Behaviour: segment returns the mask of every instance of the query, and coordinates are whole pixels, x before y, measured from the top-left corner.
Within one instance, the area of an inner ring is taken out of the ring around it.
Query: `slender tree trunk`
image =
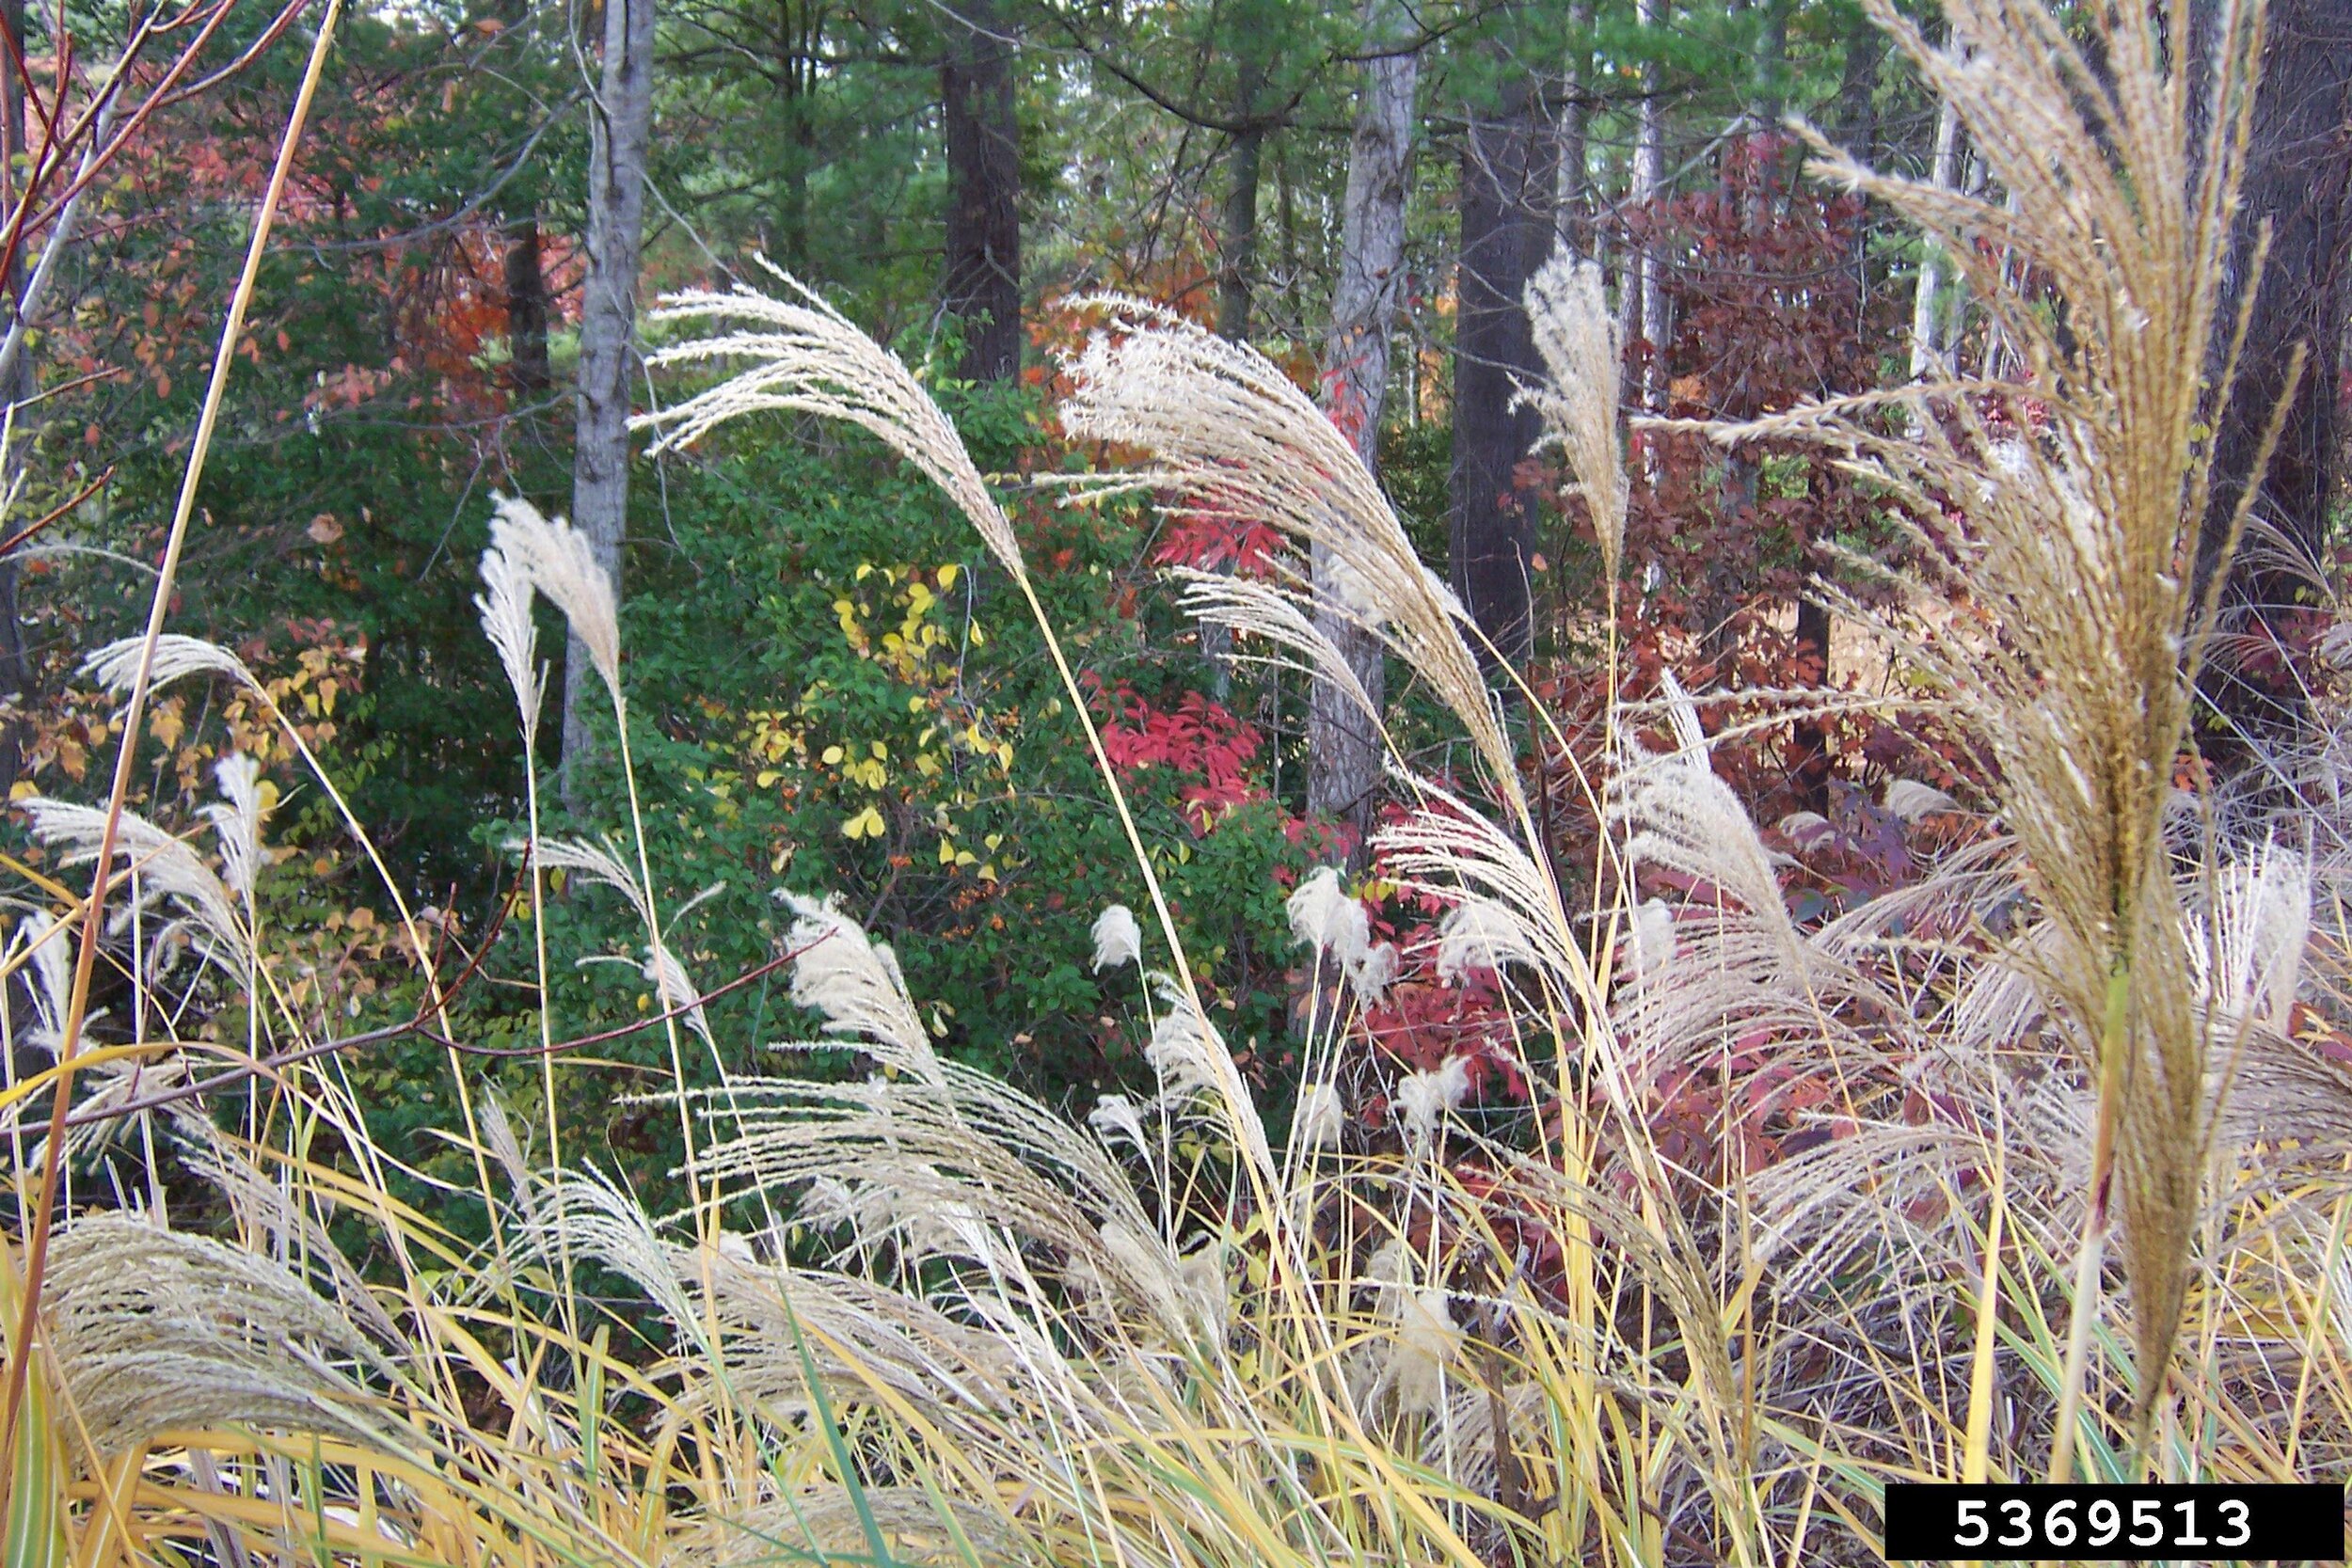
[[[1263,78],[1263,61],[1253,55],[1241,61],[1232,110],[1232,120],[1251,126],[1234,136],[1225,155],[1227,191],[1219,206],[1217,334],[1233,341],[1247,341],[1249,337],[1259,230],[1257,221],[1265,130],[1252,121]],[[1200,647],[1211,670],[1211,694],[1220,703],[1230,698],[1232,669],[1232,633],[1226,626],[1210,625],[1200,627]]]
[[[586,535],[598,562],[619,590],[628,488],[630,389],[646,163],[650,139],[655,13],[653,0],[606,0],[599,93],[592,109],[586,261],[581,306],[572,520]],[[566,806],[579,807],[581,763],[591,749],[586,712],[595,701],[595,677],[587,652],[575,637],[566,642],[562,788]]]
[[[1929,374],[1943,348],[1941,297],[1945,283],[1945,257],[1931,243],[1919,266],[1914,301],[1910,373],[1915,380]],[[1954,105],[1947,100],[1939,114],[1931,180],[1940,189],[1955,189],[1959,179],[1960,126]]]
[[[1515,470],[1540,431],[1533,409],[1512,409],[1517,379],[1533,382],[1540,372],[1523,304],[1524,290],[1551,239],[1545,192],[1536,190],[1538,124],[1535,102],[1524,79],[1513,79],[1495,108],[1470,107],[1462,160],[1450,530],[1452,577],[1456,593],[1491,648],[1481,655],[1520,664],[1529,655],[1534,638],[1528,561],[1534,550],[1533,514],[1514,484]]]
[[[815,56],[821,24],[815,0],[778,0],[777,64],[780,69],[785,135],[782,207],[776,226],[776,238],[787,270],[804,277],[811,266],[809,237],[809,178],[815,160],[817,143],[814,96],[818,80]]]
[[[1775,170],[1763,166],[1763,139],[1775,134],[1785,108],[1782,78],[1786,64],[1787,15],[1781,0],[1764,0],[1748,109],[1758,156],[1743,220],[1754,230],[1761,230],[1775,221]],[[1751,596],[1753,562],[1731,552],[1715,552],[1707,569],[1703,613],[1706,653],[1719,672],[1737,651],[1742,608]],[[1725,455],[1724,520],[1734,523],[1756,507],[1759,476],[1758,461],[1750,450],[1737,448]],[[1722,411],[1731,418],[1751,418],[1763,410],[1737,404]]]
[[[1589,198],[1589,110],[1591,50],[1592,0],[1573,0],[1569,8],[1570,50],[1564,80],[1565,101],[1558,127],[1558,159],[1553,202],[1555,240],[1579,256],[1591,256],[1593,242]]]
[[[1217,333],[1234,341],[1247,341],[1249,335],[1259,239],[1258,212],[1265,130],[1254,127],[1236,135],[1227,155],[1228,187],[1220,208]]]
[[[13,550],[0,557],[0,796],[14,783],[23,763],[20,718],[8,705],[24,698],[31,683],[19,605],[20,564]],[[24,40],[24,0],[0,0],[0,27],[6,30],[8,43],[0,46],[0,154],[5,154],[6,167],[0,170],[0,222],[12,214],[20,196],[14,171],[25,147],[22,92],[14,66]],[[29,352],[19,352],[0,380],[0,402],[15,408],[9,440],[0,447],[0,495],[5,495],[13,482],[35,379]],[[20,248],[0,281],[10,325],[25,302],[25,278]],[[0,517],[0,527],[11,531],[20,524],[17,516]]]
[[[1847,44],[1838,102],[1838,135],[1843,146],[1867,162],[1876,162],[1877,120],[1873,98],[1883,50],[1883,34],[1865,17],[1858,20]],[[1792,726],[1789,772],[1804,808],[1826,814],[1830,805],[1831,760],[1826,722],[1807,719]],[[1795,610],[1795,643],[1804,682],[1827,684],[1833,630],[1832,614],[1816,594],[1800,595]],[[1857,332],[1867,309],[1867,256],[1863,228],[1858,224],[1848,267],[1856,303]]]
[[[1009,382],[1018,376],[1022,343],[1019,133],[1015,108],[1011,41],[1001,31],[996,0],[953,0],[946,61],[941,69],[948,184],[944,309],[966,325],[962,375],[977,382]]]
[[[542,261],[540,229],[535,217],[524,217],[509,225],[504,260],[504,297],[511,357],[510,382],[517,402],[529,403],[546,391],[552,383],[548,341],[549,305]]]
[[[1406,181],[1420,60],[1416,53],[1375,58],[1365,64],[1344,195],[1342,246],[1323,375],[1325,405],[1369,470],[1375,472],[1394,322],[1404,285]],[[1308,811],[1344,821],[1355,832],[1354,857],[1361,859],[1374,821],[1383,748],[1376,721],[1329,682],[1313,683],[1308,731]],[[1339,613],[1317,610],[1317,625],[1338,646],[1375,707],[1386,697],[1382,648],[1376,637]],[[1394,38],[1402,16],[1397,0],[1366,0],[1363,16],[1367,40]],[[1319,605],[1337,597],[1328,562],[1319,551],[1312,564]]]
[[[1646,345],[1642,382],[1644,405],[1655,412],[1662,407],[1663,367],[1666,329],[1662,260],[1656,245],[1645,241],[1633,248],[1627,276],[1628,285],[1636,286],[1638,296],[1622,341],[1629,346],[1637,338]],[[1661,71],[1655,57],[1649,57],[1641,67],[1642,100],[1639,107],[1629,207],[1645,214],[1662,194],[1662,114]],[[1665,21],[1666,0],[1637,0],[1637,21],[1645,32],[1654,33]]]

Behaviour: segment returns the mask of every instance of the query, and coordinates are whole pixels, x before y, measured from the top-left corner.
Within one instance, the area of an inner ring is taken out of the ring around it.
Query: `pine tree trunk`
[[[650,139],[655,16],[653,0],[606,0],[600,89],[592,112],[586,269],[582,291],[572,520],[587,536],[598,563],[619,590],[628,487],[630,389],[646,163]],[[566,642],[562,786],[565,805],[578,809],[582,764],[591,748],[586,713],[598,697],[589,655],[575,637]]]
[[[1533,647],[1529,563],[1534,548],[1532,512],[1514,485],[1515,470],[1540,433],[1534,412],[1512,409],[1516,379],[1533,382],[1539,372],[1522,296],[1550,241],[1549,217],[1536,174],[1537,112],[1523,77],[1508,83],[1497,107],[1470,107],[1462,159],[1450,521],[1452,584],[1487,643],[1481,657],[1522,664]]]
[[[1326,408],[1351,440],[1367,469],[1375,472],[1382,412],[1388,387],[1391,335],[1405,280],[1406,197],[1412,119],[1420,66],[1418,54],[1399,54],[1366,62],[1344,188],[1342,247],[1323,375]],[[1375,715],[1363,711],[1330,683],[1313,683],[1308,731],[1308,811],[1344,822],[1354,831],[1354,857],[1360,858],[1373,825],[1384,749]],[[1318,610],[1317,625],[1338,646],[1375,707],[1385,699],[1383,656],[1377,638],[1339,614]],[[1367,40],[1393,38],[1402,15],[1394,0],[1367,0],[1364,18]],[[1319,604],[1335,596],[1328,562],[1319,552],[1312,565]]]
[[[1022,341],[1019,131],[1015,111],[1011,41],[1001,32],[995,0],[954,0],[946,59],[941,69],[948,184],[944,309],[965,324],[964,377],[979,382],[1009,382],[1018,376]]]

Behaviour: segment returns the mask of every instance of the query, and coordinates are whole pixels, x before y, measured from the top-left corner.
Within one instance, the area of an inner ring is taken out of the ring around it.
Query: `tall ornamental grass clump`
[[[1104,1096],[1081,1122],[940,1053],[894,953],[818,888],[780,888],[791,997],[821,1029],[746,1059],[716,1037],[633,812],[617,838],[548,837],[533,775],[518,859],[534,915],[555,871],[632,912],[685,1150],[686,1208],[661,1214],[562,1143],[560,1021],[542,1014],[535,1105],[487,1092],[437,1000],[392,1031],[326,1037],[278,993],[254,885],[268,831],[248,767],[224,767],[213,854],[126,813],[29,801],[35,835],[97,874],[134,986],[168,999],[201,981],[242,992],[253,1029],[238,1050],[157,1033],[99,1051],[80,1045],[66,920],[27,919],[5,957],[35,1005],[9,1041],[72,1060],[82,1091],[66,1116],[36,1114],[58,1067],[7,1088],[21,1235],[63,1149],[115,1136],[169,1149],[212,1195],[199,1225],[167,1192],[74,1191],[38,1266],[11,1247],[0,1296],[24,1392],[8,1441],[7,1538],[21,1561],[460,1563],[1645,1564],[1869,1560],[1883,1485],[1910,1479],[2279,1479],[2332,1472],[2352,1448],[2352,1373],[2342,1354],[2352,1082],[2295,1038],[2298,1002],[2338,982],[2333,869],[2273,837],[2226,833],[2172,787],[2210,606],[2194,577],[2234,324],[2217,318],[2260,13],[2225,2],[2194,71],[2167,62],[2192,15],[1955,1],[1946,45],[1878,15],[1963,118],[2010,199],[1992,205],[1825,161],[1947,240],[2029,370],[2026,385],[1942,382],[1720,431],[1827,441],[1915,526],[1922,594],[1966,583],[1963,608],[1917,640],[1932,700],[1973,726],[2000,766],[1997,825],[1923,880],[1810,929],[1789,918],[1772,852],[1709,762],[1702,693],[1613,709],[1607,766],[1574,783],[1610,829],[1598,907],[1565,896],[1473,631],[1347,443],[1273,364],[1138,301],[1101,299],[1061,419],[1134,461],[1070,486],[1266,522],[1292,543],[1285,576],[1185,578],[1194,612],[1348,689],[1331,617],[1374,635],[1450,715],[1469,762],[1441,777],[1390,756],[1401,813],[1375,843],[1386,876],[1442,907],[1435,971],[1488,975],[1506,1000],[1530,1111],[1467,1119],[1461,1059],[1405,1075],[1389,1098],[1402,1139],[1386,1154],[1349,1135],[1352,1024],[1397,975],[1359,901],[1329,872],[1301,882],[1288,913],[1318,975],[1294,1113],[1270,1126],[1220,1034],[1006,512],[915,377],[806,291],[684,294],[662,312],[718,329],[654,358],[728,372],[645,423],[675,446],[768,409],[854,422],[934,481],[1032,611],[1133,851],[1139,906],[1102,911],[1094,958],[1148,1018],[1151,1092]],[[610,587],[565,524],[501,503],[479,604],[530,753],[547,691],[532,609],[551,600],[595,661],[627,745],[628,672]],[[1625,514],[1615,345],[1592,270],[1562,260],[1529,294],[1549,381],[1532,388],[1616,568]],[[342,1061],[394,1032],[448,1047],[474,1238],[395,1196],[426,1175],[371,1139]],[[1690,1168],[1662,1150],[1648,1116],[1661,1084],[1697,1078],[1733,1103],[1802,1105],[1781,1158]],[[196,673],[253,685],[233,657],[159,626],[89,663],[116,687]],[[403,911],[414,962],[432,969],[433,939]],[[1912,783],[1903,810],[1954,809]]]

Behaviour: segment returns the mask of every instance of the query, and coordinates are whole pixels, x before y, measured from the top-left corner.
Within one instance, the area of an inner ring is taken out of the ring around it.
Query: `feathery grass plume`
[[[612,580],[596,560],[590,540],[563,518],[549,520],[525,499],[496,496],[489,554],[501,558],[503,572],[518,572],[563,612],[611,693],[620,695],[618,607]],[[510,657],[499,638],[504,626],[491,627],[485,609],[485,626],[505,663]],[[519,703],[525,687],[516,687]],[[528,620],[528,604],[519,612]]]
[[[1293,1117],[1292,1146],[1296,1148],[1312,1149],[1329,1147],[1338,1143],[1344,1125],[1344,1106],[1338,1088],[1329,1083],[1308,1084],[1301,1089]]]
[[[547,671],[536,656],[536,627],[532,613],[532,579],[525,560],[495,545],[483,553],[479,570],[486,590],[473,597],[485,637],[497,651],[516,703],[527,745],[535,739],[544,705]]]
[[[1478,911],[1456,920],[1464,960],[1493,968],[1496,961],[1527,961],[1561,997],[1597,996],[1585,957],[1574,942],[1549,871],[1511,833],[1432,780],[1410,779],[1422,803],[1404,818],[1384,825],[1374,835],[1375,846],[1402,888]],[[1462,921],[1475,921],[1475,942],[1469,928]]]
[[[1399,1079],[1392,1097],[1409,1146],[1417,1151],[1425,1149],[1448,1113],[1459,1108],[1468,1095],[1470,1085],[1467,1058],[1454,1054],[1437,1068],[1405,1074]]]
[[[1178,607],[1197,622],[1267,641],[1300,657],[1295,660],[1266,658],[1264,662],[1297,671],[1328,683],[1376,722],[1382,717],[1343,653],[1314,619],[1311,591],[1264,579],[1179,567],[1169,575],[1182,585]],[[1351,620],[1361,622],[1376,614],[1376,606],[1350,604]]]
[[[1370,923],[1361,902],[1342,890],[1335,868],[1322,865],[1310,873],[1288,898],[1285,909],[1294,941],[1313,947],[1318,957],[1326,956],[1352,970],[1361,966],[1369,950]]]
[[[56,1239],[41,1307],[49,1347],[90,1440],[103,1454],[135,1449],[169,1431],[198,1431],[237,1423],[337,1433],[381,1451],[403,1453],[408,1446],[381,1417],[368,1379],[399,1380],[396,1369],[352,1322],[279,1264],[244,1248],[130,1218],[93,1216],[62,1227]]]
[[[2239,1023],[2252,1023],[2278,1034],[2289,1034],[2312,927],[2312,871],[2308,856],[2272,842],[2221,870],[2204,914],[2205,940],[2191,939],[2188,948],[2193,985],[2201,1002],[2217,1014],[2220,1037],[2226,1039]]]
[[[1899,778],[1889,782],[1883,792],[1881,803],[1883,809],[1907,825],[1916,824],[1929,816],[1957,812],[1962,809],[1958,801],[1947,792],[1916,780]]]
[[[1588,507],[1609,580],[1620,576],[1629,491],[1618,431],[1622,350],[1615,320],[1605,300],[1600,268],[1563,248],[1537,273],[1527,287],[1524,301],[1536,348],[1549,373],[1546,383],[1520,387],[1514,404],[1534,406],[1547,427],[1547,441],[1560,450]]]
[[[261,682],[245,663],[230,651],[204,640],[178,633],[165,633],[156,638],[152,676],[156,688],[193,674],[206,673],[225,674],[258,692],[262,689]],[[142,636],[110,641],[84,658],[81,672],[115,694],[127,694],[135,683],[147,641]]]
[[[1360,962],[1349,970],[1348,978],[1361,1006],[1368,1009],[1381,1005],[1399,972],[1401,960],[1399,951],[1393,942],[1383,942],[1369,947]]]
[[[115,845],[117,856],[135,874],[143,894],[171,897],[210,939],[216,953],[234,961],[230,967],[238,974],[251,956],[249,933],[237,912],[232,893],[188,845],[138,815],[127,811],[121,814]],[[38,841],[61,850],[60,865],[85,864],[96,859],[106,832],[107,813],[88,806],[36,796],[19,802]]]
[[[793,1004],[824,1014],[828,1034],[858,1037],[868,1042],[879,1059],[935,1085],[944,1072],[907,990],[894,952],[887,943],[874,942],[858,924],[839,910],[836,898],[818,899],[779,891],[776,895],[796,916],[786,941],[796,953],[790,994]]]
[[[610,887],[622,894],[642,924],[649,923],[649,903],[635,876],[628,869],[610,842],[598,846],[584,840],[548,839],[534,846],[521,840],[508,840],[504,846],[511,853],[530,849],[542,872],[566,872]]]
[[[23,917],[18,926],[18,940],[38,982],[27,988],[38,1018],[36,1025],[17,1038],[54,1057],[61,1041],[60,1032],[68,1010],[71,990],[70,930],[58,924],[47,911],[36,909]]]
[[[1713,770],[1708,744],[1691,699],[1669,672],[1662,677],[1667,713],[1677,743],[1675,751],[1650,757],[1628,737],[1629,759],[1614,780],[1610,808],[1613,819],[1631,829],[1625,853],[1630,865],[1654,864],[1698,881],[1734,898],[1794,956],[1800,943],[1786,911],[1774,865],[1752,821],[1730,788]]]
[[[1878,173],[1818,142],[1817,169],[1910,217],[1967,272],[1972,295],[2021,356],[2025,383],[1944,383],[1801,408],[1722,434],[1805,437],[1828,445],[1912,515],[1928,573],[1968,589],[1983,627],[1930,629],[1918,651],[1998,765],[2003,810],[2053,935],[2047,967],[2097,1089],[2095,1150],[2054,1480],[2071,1470],[2072,1422],[2111,1206],[2121,1212],[2138,1356],[2137,1407],[2143,1433],[2169,1367],[2208,1144],[2201,1122],[2208,1037],[2198,1018],[2162,826],[2192,689],[2236,533],[2207,539],[2215,429],[2233,383],[2240,322],[2221,321],[2262,40],[2260,0],[2224,0],[2210,17],[2182,0],[2153,8],[2058,9],[2019,0],[1954,0],[1937,46],[1887,0],[1867,0],[1869,12],[1958,116],[2006,202]]]
[[[1091,928],[1093,947],[1091,968],[1094,973],[1141,961],[1141,930],[1133,911],[1125,905],[1114,903],[1105,908]]]
[[[1422,565],[1392,511],[1346,438],[1282,371],[1246,344],[1232,342],[1138,301],[1110,295],[1087,302],[1112,317],[1066,365],[1074,387],[1060,414],[1073,436],[1135,446],[1152,454],[1152,465],[1115,482],[1120,488],[1151,488],[1177,498],[1177,506],[1207,515],[1248,516],[1270,525],[1343,566],[1351,600],[1375,608],[1369,616],[1346,601],[1320,607],[1375,632],[1419,673],[1465,727],[1499,790],[1518,800],[1516,757],[1460,626],[1466,619],[1456,597]],[[1261,627],[1247,619],[1258,601],[1237,596],[1225,600],[1231,625],[1295,647],[1302,643],[1291,615],[1279,613]],[[1317,646],[1311,656],[1319,672],[1329,660]]]
[[[631,428],[655,430],[654,454],[691,444],[723,422],[755,411],[776,410],[840,420],[868,431],[919,468],[961,510],[1000,563],[1019,574],[1024,564],[1015,533],[948,420],[904,365],[811,290],[761,259],[761,264],[797,297],[797,301],[771,298],[741,286],[727,293],[695,290],[666,296],[648,320],[740,323],[738,331],[659,350],[645,358],[648,369],[719,361],[754,361],[753,367],[672,408],[632,418]]]
[[[236,752],[219,760],[215,769],[225,801],[205,805],[202,813],[214,826],[222,859],[222,880],[241,898],[250,915],[253,909],[257,874],[262,860],[260,832],[262,811],[259,764],[246,753]]]

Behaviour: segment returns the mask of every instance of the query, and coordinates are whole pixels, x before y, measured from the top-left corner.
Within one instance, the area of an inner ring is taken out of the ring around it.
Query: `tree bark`
[[[592,111],[585,274],[582,291],[572,521],[586,535],[597,561],[619,591],[628,488],[630,389],[646,164],[650,139],[655,13],[653,0],[606,0],[599,91]],[[580,805],[581,764],[592,745],[585,721],[596,679],[587,651],[575,637],[566,641],[561,789],[567,807]]]
[[[1859,19],[1848,40],[1838,101],[1838,138],[1847,149],[1867,163],[1876,163],[1877,119],[1873,93],[1883,53],[1883,36],[1867,16]],[[1822,719],[1805,719],[1793,725],[1788,770],[1803,807],[1826,815],[1830,807],[1831,760],[1827,724]],[[1801,594],[1795,608],[1794,643],[1801,663],[1800,679],[1809,684],[1828,684],[1833,629],[1832,615],[1818,594]],[[1857,309],[1857,332],[1867,307],[1867,253],[1865,232],[1859,224],[1849,261]]]
[[[28,691],[30,680],[18,599],[20,577],[15,550],[0,556],[0,795],[14,783],[22,765],[21,720],[11,705]],[[7,41],[0,44],[0,155],[5,155],[5,168],[0,168],[0,222],[11,215],[20,198],[14,171],[25,149],[22,92],[13,63],[23,50],[24,0],[0,0],[0,28],[6,28]],[[8,439],[0,449],[0,494],[6,494],[14,478],[24,410],[36,388],[29,352],[19,352],[0,377],[0,400],[14,410]],[[21,249],[12,255],[0,286],[11,324],[25,303],[25,278]],[[3,525],[13,530],[18,520],[9,516]]]
[[[1470,106],[1462,158],[1450,523],[1452,584],[1487,643],[1481,657],[1522,664],[1531,652],[1533,632],[1528,561],[1534,547],[1532,513],[1514,484],[1515,470],[1540,433],[1534,410],[1511,408],[1518,380],[1533,382],[1540,374],[1522,296],[1550,241],[1550,221],[1536,179],[1537,108],[1523,78],[1513,78],[1495,107]]]
[[[1655,412],[1662,408],[1662,366],[1666,328],[1662,261],[1656,245],[1645,241],[1633,247],[1621,285],[1622,341],[1629,347],[1638,340],[1646,345],[1641,384],[1644,406]],[[1663,179],[1661,80],[1653,44],[1641,68],[1641,96],[1628,206],[1643,214],[1660,198]],[[1637,22],[1645,33],[1654,33],[1665,21],[1665,0],[1637,0]]]
[[[1236,135],[1227,155],[1229,186],[1220,207],[1217,333],[1232,341],[1247,341],[1249,334],[1259,234],[1258,213],[1264,130],[1254,127]]]
[[[944,310],[966,325],[962,376],[979,382],[1009,382],[1018,376],[1022,343],[1019,133],[1015,108],[1011,41],[1000,31],[995,0],[954,0],[946,53],[941,71],[948,183]]]
[[[1394,321],[1404,286],[1406,181],[1420,62],[1418,54],[1400,54],[1366,61],[1350,153],[1343,206],[1342,248],[1322,378],[1326,409],[1351,441],[1367,469],[1375,473]],[[1353,830],[1351,859],[1361,860],[1373,825],[1384,748],[1377,721],[1329,682],[1317,680],[1312,687],[1308,731],[1308,811],[1342,821]],[[1378,638],[1337,612],[1317,609],[1317,626],[1334,641],[1376,708],[1385,697],[1383,652]],[[1367,40],[1392,39],[1403,17],[1397,0],[1367,0],[1362,16]],[[1312,563],[1318,605],[1337,597],[1329,562],[1320,551]]]
[[[1577,255],[1589,257],[1592,252],[1592,229],[1589,206],[1589,117],[1592,0],[1572,0],[1569,9],[1570,51],[1564,81],[1565,100],[1558,128],[1558,159],[1553,200],[1554,238]]]
[[[549,312],[548,293],[542,263],[540,229],[535,217],[524,217],[509,225],[504,261],[504,298],[511,358],[510,382],[518,402],[530,402],[552,385],[548,337]]]
[[[1919,266],[1915,287],[1913,316],[1910,373],[1915,381],[1929,374],[1943,348],[1940,298],[1945,283],[1945,259],[1931,242]],[[1956,109],[1947,100],[1939,114],[1931,180],[1937,188],[1948,190],[1958,186],[1960,130]]]

